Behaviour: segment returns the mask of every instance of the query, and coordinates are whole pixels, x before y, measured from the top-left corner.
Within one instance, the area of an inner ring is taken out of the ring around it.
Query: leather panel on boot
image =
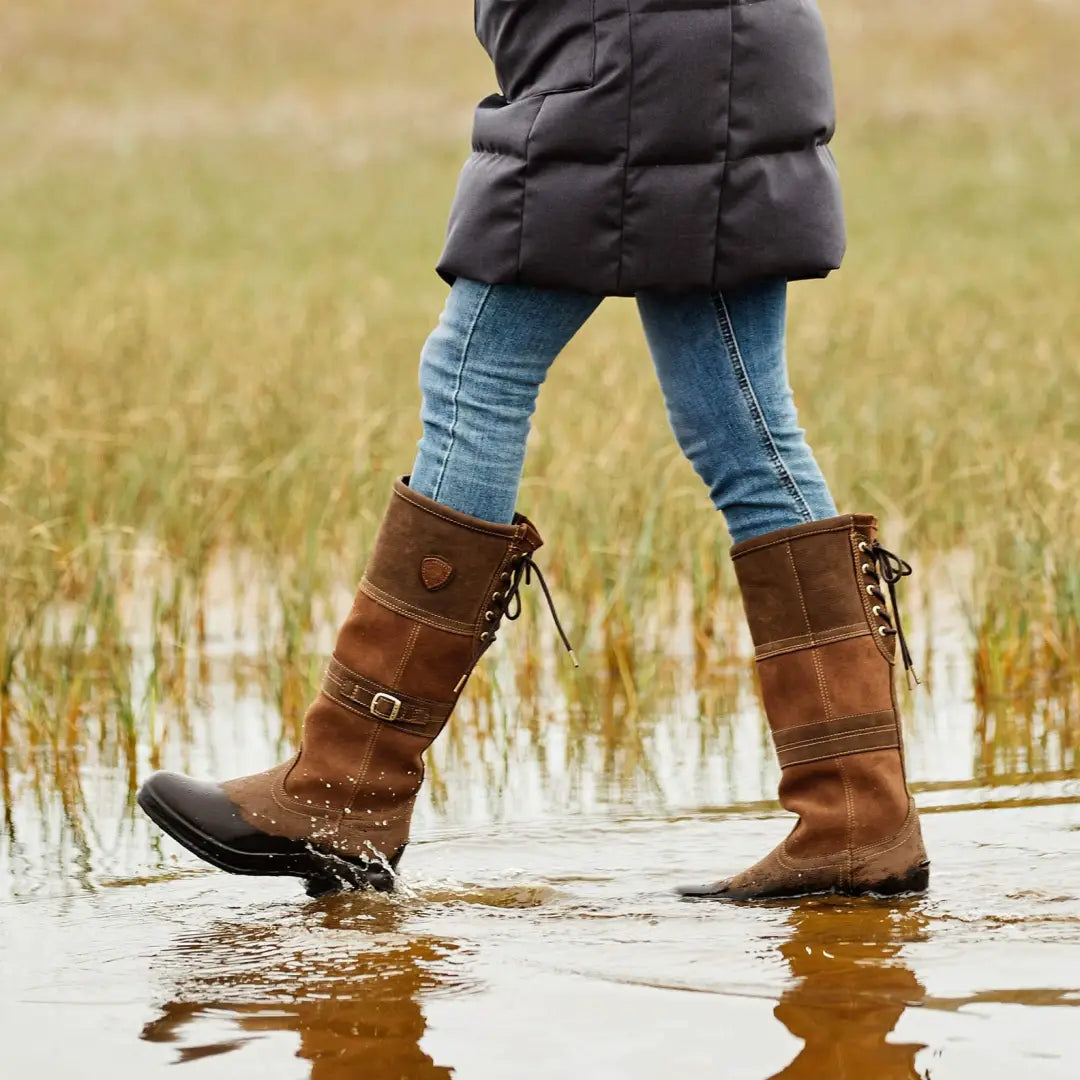
[[[420,626],[415,621],[385,608],[360,591],[337,637],[334,654],[340,662],[358,673],[392,689],[398,687],[402,669],[414,644]]]
[[[774,741],[781,767],[785,768],[829,758],[859,754],[874,750],[899,748],[899,734],[894,713],[891,709],[876,713],[850,716],[774,731]]]
[[[412,802],[423,777],[422,754],[431,741],[396,729],[381,721],[351,713],[320,694],[307,713],[301,750],[292,760],[266,772],[228,782],[221,786],[250,824],[270,834],[312,841],[315,845],[341,854],[359,855],[376,851],[388,858],[407,841]]]
[[[879,841],[884,837],[894,837],[903,828],[909,812],[910,798],[907,792],[900,755],[898,749],[864,752],[846,759],[847,774],[855,812],[853,816],[852,845],[859,848]]]
[[[842,625],[825,632],[816,634],[807,633],[790,638],[782,639],[763,645],[755,647],[755,658],[761,660],[825,645],[837,641],[860,637],[867,637],[872,633],[864,618],[857,623]]]
[[[780,544],[768,548],[751,558],[736,561],[735,567],[753,643],[760,646],[806,634],[809,630],[805,613],[800,606],[789,603],[786,597],[797,594],[798,589],[793,562],[787,546]]]
[[[375,589],[421,612],[473,628],[482,615],[493,578],[505,558],[508,542],[523,543],[525,530],[523,525],[499,526],[458,514],[447,515],[446,509],[412,491],[398,481],[364,577]],[[424,582],[424,561],[432,558],[440,560],[453,570],[443,587],[433,592]]]
[[[786,849],[792,858],[814,861],[846,849],[853,810],[850,798],[850,790],[842,767],[838,761],[831,760],[790,767],[782,771],[779,787],[779,800],[784,809],[798,815],[799,819],[785,842]]]
[[[849,539],[850,531],[846,529],[807,537],[804,541],[791,546],[811,633],[816,635],[825,634],[837,628],[865,622],[865,612],[861,597],[852,587],[852,553]]]
[[[759,661],[757,667],[763,701],[771,729],[776,731],[795,726],[822,721],[828,718],[829,714],[821,676],[813,650],[805,650]]]
[[[414,694],[433,700],[451,702],[457,697],[456,688],[463,672],[468,670],[473,661],[476,647],[472,638],[448,634],[420,624],[409,655],[404,658],[400,677],[403,685],[408,685]]]
[[[892,709],[893,705],[891,674],[883,663],[876,645],[870,636],[832,643],[818,648],[816,652],[829,693],[832,717],[873,713]]]
[[[391,724],[346,714],[323,699],[312,707],[305,722],[304,739],[300,758],[282,783],[285,793],[303,807],[311,806],[340,820],[358,803],[363,805],[366,818],[361,825],[382,828],[382,819],[395,813],[418,792],[423,772],[421,756],[430,741],[394,728]]]

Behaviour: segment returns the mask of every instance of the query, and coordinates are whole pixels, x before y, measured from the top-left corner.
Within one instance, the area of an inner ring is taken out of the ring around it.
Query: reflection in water
[[[907,1006],[921,1004],[926,991],[903,959],[904,944],[924,937],[926,921],[916,900],[894,906],[863,902],[839,904],[805,903],[789,913],[790,938],[779,948],[796,981],[783,995],[773,1014],[805,1044],[794,1061],[770,1080],[821,1080],[826,1077],[872,1077],[876,1080],[917,1080],[923,1076],[914,1062],[923,1045],[891,1043],[887,1040]]]
[[[178,1063],[232,1051],[265,1033],[296,1033],[299,1037],[298,1057],[311,1063],[310,1080],[353,1080],[360,1076],[446,1080],[453,1075],[451,1068],[436,1065],[419,1045],[427,1027],[419,999],[423,992],[449,984],[443,963],[456,947],[432,938],[411,938],[401,932],[402,913],[388,900],[355,894],[334,897],[308,905],[276,922],[222,922],[178,941],[160,961],[170,999],[141,1035],[147,1041],[179,1044]]]

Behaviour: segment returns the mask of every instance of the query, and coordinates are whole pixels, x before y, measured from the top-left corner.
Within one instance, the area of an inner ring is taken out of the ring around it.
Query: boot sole
[[[719,892],[712,894],[680,894],[681,899],[692,902],[720,902],[736,904],[750,904],[797,900],[814,897],[866,898],[870,899],[895,900],[922,895],[929,889],[930,861],[925,861],[903,875],[883,880],[870,887],[855,889],[832,889],[783,893],[772,893],[760,895]]]
[[[250,876],[296,877],[305,881],[308,896],[320,896],[336,891],[365,888],[384,893],[393,892],[396,880],[395,871],[404,849],[399,850],[385,865],[371,861],[345,857],[310,846],[297,853],[253,853],[232,848],[199,830],[160,800],[144,786],[137,791],[136,800],[140,808],[162,831],[206,863],[231,874]]]

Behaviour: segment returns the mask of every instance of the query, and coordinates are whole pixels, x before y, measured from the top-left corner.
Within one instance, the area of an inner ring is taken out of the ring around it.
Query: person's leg
[[[701,292],[682,294],[645,293],[638,296],[639,308],[676,439],[709,490],[714,505],[722,511],[735,543],[780,528],[832,516],[837,512],[825,481],[800,428],[788,379],[785,356],[786,282],[777,280],[720,295]]]
[[[582,293],[479,283],[459,278],[452,289],[438,325],[423,348],[420,369],[423,433],[409,484],[415,491],[461,512],[495,523],[509,523],[513,517],[531,420],[539,389],[553,361],[600,303],[600,298]]]
[[[233,873],[294,876],[306,880],[312,895],[349,885],[393,889],[395,872],[409,839],[413,806],[424,776],[422,754],[444,728],[473,669],[491,646],[521,584],[528,584],[542,536],[528,519],[513,514],[528,429],[539,386],[556,356],[600,301],[593,296],[458,281],[422,359],[425,435],[411,480],[396,480],[354,601],[340,629],[319,690],[305,716],[299,753],[275,768],[220,783],[158,772],[139,788],[138,804],[161,828],[205,861]]]
[[[763,860],[734,877],[681,890],[684,896],[722,900],[755,900],[830,892],[890,895],[926,889],[928,865],[915,808],[904,777],[901,728],[891,672],[898,640],[908,662],[895,601],[890,612],[882,587],[893,587],[911,568],[879,545],[872,515],[839,515],[799,426],[784,363],[785,284],[773,282],[719,295],[641,296],[639,304],[675,434],[724,515],[735,543],[732,556],[754,647],[762,698],[781,766],[780,803],[800,818],[789,836]]]

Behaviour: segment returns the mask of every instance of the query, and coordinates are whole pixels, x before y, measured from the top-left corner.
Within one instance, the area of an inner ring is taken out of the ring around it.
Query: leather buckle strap
[[[370,710],[374,716],[392,723],[398,717],[403,705],[402,700],[388,693],[379,691],[372,699],[370,705]],[[391,707],[389,714],[384,714],[379,711],[380,702],[388,702]]]
[[[900,749],[899,729],[893,710],[885,710],[880,712],[837,718],[772,732],[781,768],[881,749]]]
[[[394,692],[346,667],[334,658],[330,658],[323,680],[322,692],[330,700],[356,714],[371,717],[381,722],[428,739],[433,739],[443,727],[452,709],[452,705],[433,702]]]

